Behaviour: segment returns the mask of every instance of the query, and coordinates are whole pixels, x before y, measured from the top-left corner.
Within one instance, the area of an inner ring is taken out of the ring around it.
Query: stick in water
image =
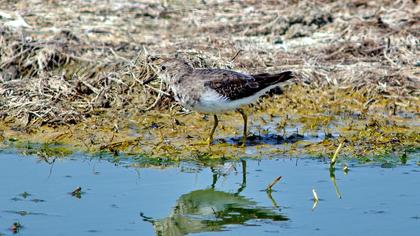
[[[344,143],[345,142],[341,142],[335,152],[332,158],[330,163],[330,167],[333,168],[335,165],[338,154]]]
[[[313,197],[314,203],[312,209],[313,210],[316,208],[319,200],[318,196],[315,190],[316,189],[312,189],[312,191],[314,198]]]
[[[276,178],[267,186],[266,191],[272,191],[272,187],[283,177],[281,176],[279,176]]]

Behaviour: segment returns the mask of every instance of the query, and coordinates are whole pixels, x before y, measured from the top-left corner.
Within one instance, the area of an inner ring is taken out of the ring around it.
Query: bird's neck
[[[170,76],[169,81],[170,79],[170,84],[174,86],[181,86],[181,85],[185,78],[193,72],[193,68],[189,67],[191,68],[186,68],[180,69],[176,71]]]

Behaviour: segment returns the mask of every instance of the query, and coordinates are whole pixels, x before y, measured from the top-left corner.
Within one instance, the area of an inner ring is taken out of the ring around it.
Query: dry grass
[[[141,109],[146,109],[149,101],[157,93],[153,90],[141,86],[140,79],[147,78],[154,73],[152,68],[147,64],[143,54],[139,54],[135,59],[129,60],[113,55],[105,57],[100,56],[99,60],[87,59],[86,54],[97,54],[98,47],[69,39],[63,34],[60,40],[24,41],[17,35],[9,30],[4,30],[1,34],[0,39],[3,43],[0,67],[2,72],[0,76],[1,82],[0,92],[2,109],[0,116],[6,119],[19,119],[23,125],[38,123],[42,124],[49,123],[58,123],[67,124],[75,123],[100,111],[111,107],[120,110],[131,105],[136,105]]]

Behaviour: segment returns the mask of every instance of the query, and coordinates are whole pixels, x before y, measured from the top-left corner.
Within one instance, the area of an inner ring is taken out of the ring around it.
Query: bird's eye
[[[161,66],[161,70],[163,71],[167,69],[166,68],[165,66]]]

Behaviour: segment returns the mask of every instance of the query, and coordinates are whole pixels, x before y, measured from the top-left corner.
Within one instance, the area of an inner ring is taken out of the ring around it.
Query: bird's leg
[[[243,135],[242,142],[242,146],[245,146],[246,145],[247,135],[247,118],[248,118],[246,113],[245,113],[243,109],[240,108],[236,110],[242,115],[242,117],[244,122]]]
[[[218,118],[216,114],[214,114],[214,124],[209,136],[207,140],[207,144],[210,146],[213,140],[213,135],[218,125]]]

